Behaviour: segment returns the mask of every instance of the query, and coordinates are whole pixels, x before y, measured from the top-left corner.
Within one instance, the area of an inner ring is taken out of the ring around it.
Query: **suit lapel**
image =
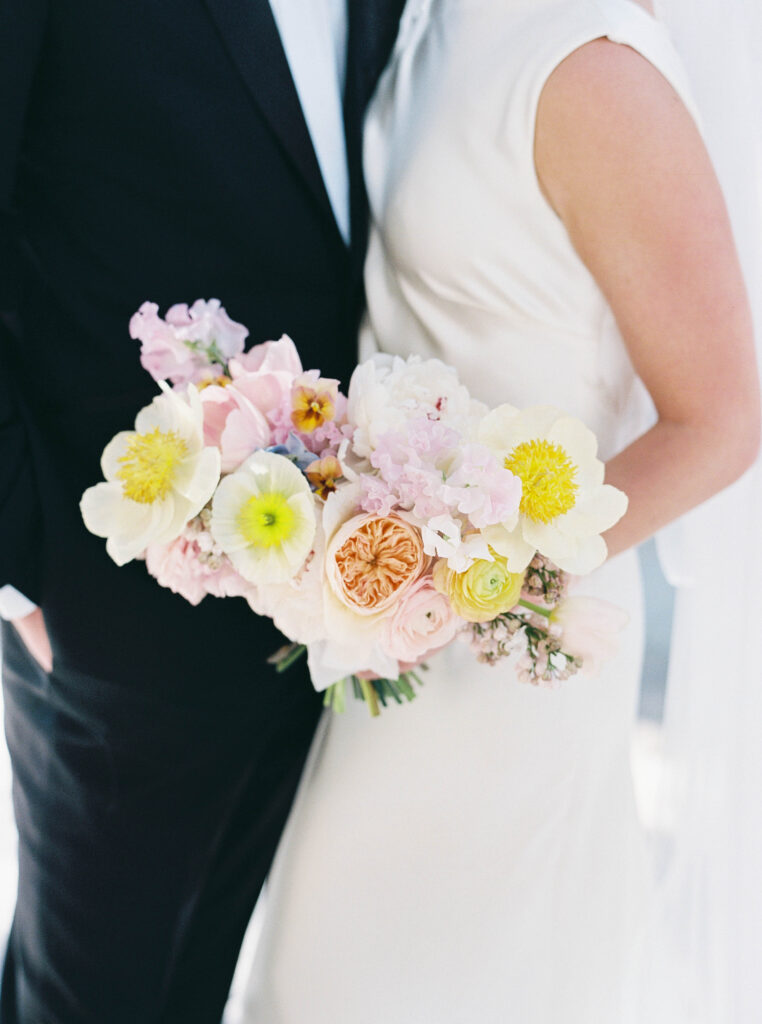
[[[330,202],[274,18],[268,0],[204,0],[231,57],[257,106],[268,122],[273,133],[297,170],[320,207],[329,218],[338,232]]]

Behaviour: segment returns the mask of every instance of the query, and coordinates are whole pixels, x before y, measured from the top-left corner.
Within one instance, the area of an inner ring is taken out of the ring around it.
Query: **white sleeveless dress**
[[[641,665],[642,626],[640,582],[635,553],[629,551],[587,578],[580,589],[626,607],[631,617],[618,654],[595,680],[580,674],[555,692],[519,684],[511,667],[480,666],[460,643],[432,658],[425,688],[414,704],[390,708],[376,721],[355,701],[343,716],[324,719],[270,882],[265,926],[246,996],[245,1024],[620,1024],[629,1019],[628,977],[636,959],[648,892],[645,852],[633,798],[628,754]],[[534,116],[542,87],[555,66],[580,45],[603,35],[639,50],[684,95],[682,69],[662,30],[642,9],[625,0],[436,0],[407,7],[393,58],[380,84],[366,123],[365,164],[373,221],[367,268],[368,320],[363,342],[392,353],[436,356],[455,366],[475,396],[490,404],[556,404],[583,419],[597,434],[606,459],[648,426],[651,411],[625,351],[610,309],[539,189],[533,162]]]

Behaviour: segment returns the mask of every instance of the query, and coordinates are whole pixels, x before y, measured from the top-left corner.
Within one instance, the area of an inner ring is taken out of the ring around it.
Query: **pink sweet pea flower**
[[[242,353],[248,332],[244,326],[231,320],[217,298],[208,301],[198,300],[189,308],[185,303],[171,306],[163,320],[158,314],[158,305],[150,302],[145,302],[130,320],[130,336],[141,341],[141,364],[157,380],[169,380],[176,385],[199,382],[221,373],[229,360]]]
[[[151,302],[145,302],[130,320],[129,333],[132,338],[141,341],[140,362],[155,380],[169,380],[177,384],[186,383],[192,380],[196,367],[196,361],[192,352],[177,336],[175,331],[158,314],[158,305]]]
[[[243,352],[248,332],[247,327],[230,319],[218,299],[200,300],[195,301],[190,308],[184,304],[176,304],[168,309],[165,320],[173,327],[179,340],[191,347],[195,345],[205,351],[211,350],[212,360],[216,351],[225,363]]]

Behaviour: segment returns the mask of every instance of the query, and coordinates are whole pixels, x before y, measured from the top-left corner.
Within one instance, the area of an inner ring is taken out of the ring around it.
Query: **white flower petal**
[[[577,541],[575,537],[563,534],[559,529],[556,521],[549,523],[536,522],[525,517],[521,520],[524,539],[544,555],[560,566],[559,558],[567,558],[574,555],[577,548]]]
[[[107,540],[107,551],[118,565],[122,565],[139,556],[153,539],[153,527],[157,518],[157,511],[155,506],[133,502],[124,498],[120,512],[120,520],[117,527],[112,528]]]
[[[557,527],[563,534],[585,537],[604,532],[613,526],[626,512],[628,505],[627,495],[611,485],[602,485],[577,503],[574,508],[556,520]]]
[[[595,434],[580,420],[572,417],[562,416],[553,423],[546,435],[547,440],[561,446],[575,465],[582,467],[596,460],[598,444]]]
[[[520,526],[511,532],[500,525],[493,525],[485,528],[480,532],[489,545],[498,554],[505,558],[508,570],[515,573],[523,572],[535,554],[536,550],[524,537]]]
[[[108,537],[117,523],[122,510],[124,499],[121,484],[112,482],[103,482],[85,490],[80,502],[80,509],[85,525],[90,532],[99,537]]]
[[[179,495],[170,493],[164,501],[155,503],[153,507],[156,511],[156,520],[152,527],[153,535],[150,542],[160,544],[167,544],[177,539],[189,521],[196,513],[186,499]]]
[[[593,571],[605,562],[608,552],[606,544],[602,537],[596,535],[578,541],[576,550],[572,555],[555,558],[549,555],[558,567],[574,575],[585,575]]]
[[[323,507],[322,514],[322,524],[327,544],[333,536],[343,523],[357,513],[362,491],[359,483],[343,485],[329,495]]]
[[[177,468],[173,482],[173,488],[188,501],[190,505],[195,507],[194,515],[204,506],[211,497],[219,481],[220,475],[220,451],[214,447],[206,447],[194,458],[186,458]]]
[[[136,435],[131,431],[123,431],[116,434],[106,446],[103,451],[100,464],[105,479],[110,482],[116,480],[117,474],[122,467],[120,460],[125,454],[130,441]]]
[[[495,451],[507,454],[520,444],[527,441],[544,438],[558,419],[563,415],[559,410],[551,406],[536,406],[517,412],[512,406],[504,405],[490,412],[480,426],[478,439]]]
[[[603,485],[605,473],[605,468],[604,463],[596,458],[583,463],[576,463],[577,468],[577,472],[575,476],[575,481],[578,487],[578,501],[583,500],[591,492]]]
[[[135,431],[142,434],[151,432],[157,429],[163,433],[174,432],[185,441],[190,454],[195,454],[201,446],[203,423],[203,415],[201,403],[195,388],[191,386],[185,396],[171,389],[166,390],[155,398],[149,406],[143,408],[138,414],[135,421]]]

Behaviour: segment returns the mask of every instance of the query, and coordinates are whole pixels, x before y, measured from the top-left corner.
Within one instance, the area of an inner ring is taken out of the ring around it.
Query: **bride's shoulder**
[[[703,146],[694,117],[671,81],[658,66],[636,49],[603,36],[586,42],[567,55],[549,74],[539,97],[535,124],[534,157],[539,179],[552,205],[559,211],[565,189],[574,188],[576,177],[584,184],[597,179],[599,174],[631,176],[636,165],[645,169],[665,161],[674,163],[682,150],[693,155]]]

